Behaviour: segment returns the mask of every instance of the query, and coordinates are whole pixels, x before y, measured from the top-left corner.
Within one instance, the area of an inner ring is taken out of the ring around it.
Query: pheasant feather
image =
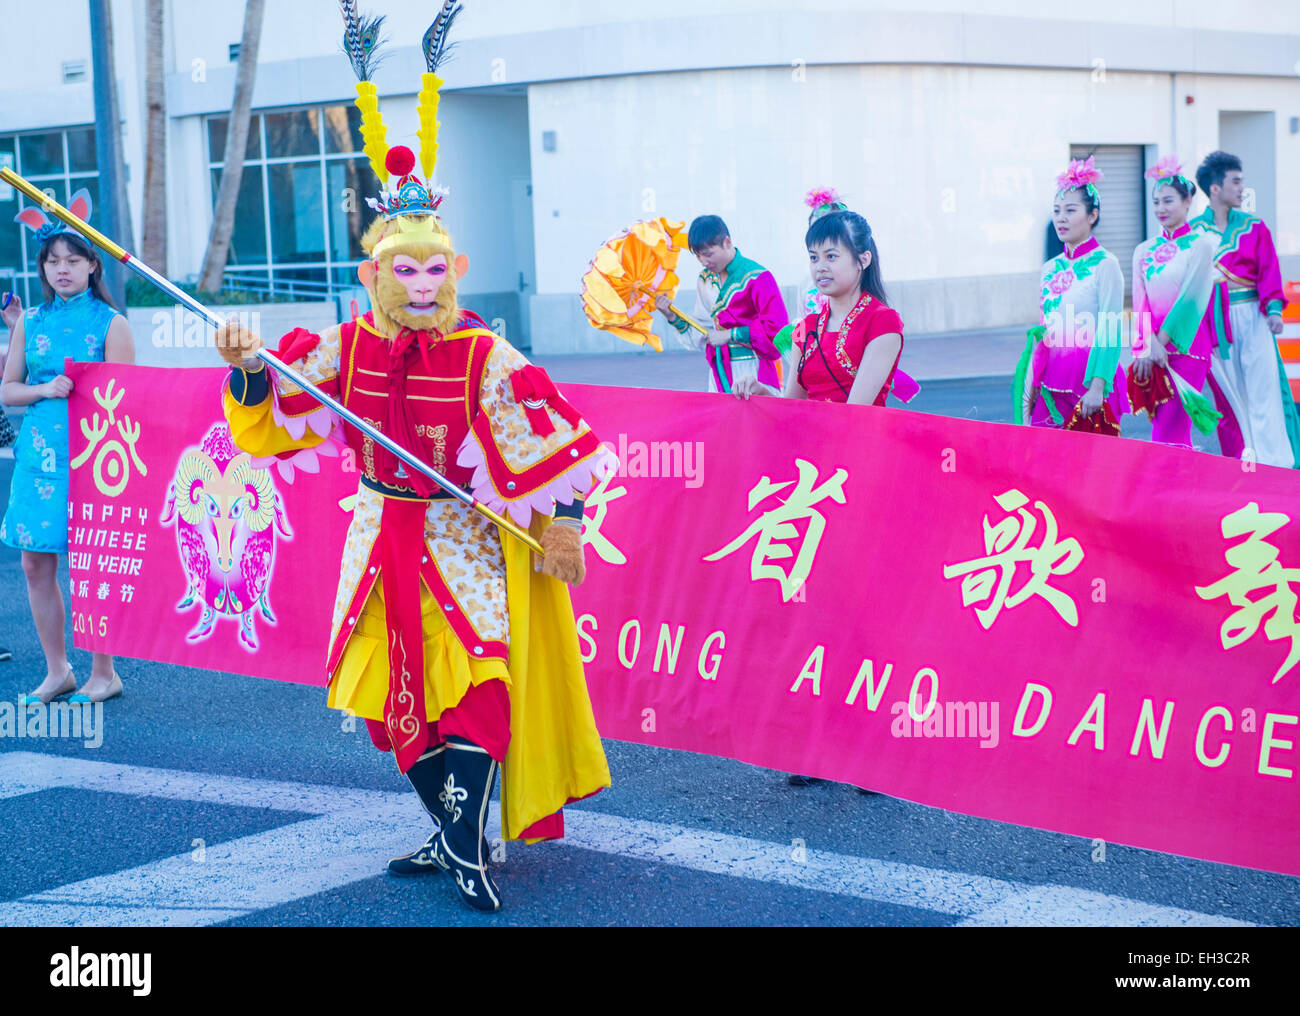
[[[369,81],[380,61],[376,53],[383,41],[380,36],[385,16],[370,17],[362,16],[358,10],[355,0],[338,0],[345,23],[345,30],[343,38],[343,49],[348,58],[359,81]]]
[[[428,72],[435,73],[455,45],[448,43],[449,33],[452,24],[463,8],[463,4],[453,0],[446,0],[436,18],[424,35],[422,45]]]

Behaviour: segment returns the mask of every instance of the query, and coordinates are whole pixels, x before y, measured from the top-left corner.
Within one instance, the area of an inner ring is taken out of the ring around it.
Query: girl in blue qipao
[[[67,552],[69,424],[68,399],[74,383],[61,372],[65,357],[84,362],[134,362],[134,344],[126,319],[114,310],[103,282],[103,263],[80,235],[47,218],[36,208],[20,211],[18,220],[36,231],[41,246],[37,261],[44,302],[24,312],[16,296],[3,313],[12,333],[0,394],[0,401],[11,407],[28,406],[15,448],[15,461],[9,503],[0,526],[0,541],[20,550],[32,614],[47,665],[44,681],[22,701],[45,703],[76,690],[76,680],[67,657],[64,601],[58,578],[59,555]],[[122,694],[122,685],[110,655],[94,653],[90,678],[75,699],[97,702]],[[89,217],[89,200],[84,191],[75,196],[69,210],[84,220]]]

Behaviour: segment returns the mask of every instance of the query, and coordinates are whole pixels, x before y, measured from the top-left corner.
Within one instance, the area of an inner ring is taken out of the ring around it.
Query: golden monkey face
[[[406,309],[415,314],[432,313],[436,305],[435,299],[438,291],[447,276],[449,267],[446,255],[439,252],[420,264],[410,255],[398,254],[392,258],[392,273],[405,288],[408,296]]]
[[[422,260],[408,253],[394,252],[382,256],[379,277],[383,283],[381,295],[388,316],[398,323],[417,330],[430,331],[446,331],[456,323],[455,281],[448,255],[439,251]],[[399,285],[403,295],[397,296]]]
[[[393,247],[381,254],[374,278],[374,300],[388,318],[398,324],[415,330],[446,332],[453,329],[459,317],[456,295],[456,279],[452,264],[453,252],[431,248],[427,243]]]
[[[447,332],[453,330],[460,316],[456,295],[458,277],[464,272],[463,257],[457,258],[450,245],[429,239],[427,235],[420,237],[400,237],[383,248],[377,259],[361,266],[361,280],[370,291],[377,325],[387,333],[386,323],[397,326],[391,330],[395,336],[398,327],[407,327],[418,331]],[[401,223],[380,218],[372,223],[362,241],[365,250],[372,251],[382,240],[400,231]],[[423,216],[408,220],[407,225],[424,222]]]

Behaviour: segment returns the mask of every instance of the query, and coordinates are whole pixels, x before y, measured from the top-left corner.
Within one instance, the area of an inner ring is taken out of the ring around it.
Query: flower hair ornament
[[[847,210],[847,205],[843,203],[834,187],[823,187],[810,190],[805,197],[805,204],[811,209],[810,220],[815,220],[829,213]]]
[[[1100,207],[1100,199],[1095,184],[1103,179],[1103,174],[1095,166],[1094,157],[1090,156],[1085,160],[1071,160],[1068,169],[1056,178],[1057,198],[1074,189],[1084,189],[1092,198],[1096,205]]]
[[[76,233],[74,229],[57,218],[52,219],[37,207],[27,207],[14,216],[14,221],[19,222],[35,233],[36,244],[43,245],[50,237],[63,233]],[[75,193],[68,207],[69,211],[84,222],[89,222],[92,206],[89,191],[82,188]]]
[[[1181,182],[1185,190],[1194,191],[1194,187],[1188,179],[1181,174],[1182,167],[1176,155],[1171,153],[1155,163],[1152,167],[1146,170],[1144,176],[1155,181],[1155,188],[1177,181]]]

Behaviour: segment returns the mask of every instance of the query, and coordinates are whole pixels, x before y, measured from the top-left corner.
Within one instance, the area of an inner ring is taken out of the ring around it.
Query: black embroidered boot
[[[500,891],[487,872],[488,846],[484,834],[490,797],[498,766],[484,749],[464,739],[449,737],[445,757],[445,780],[440,796],[444,808],[442,833],[433,840],[433,856],[437,863],[454,876],[457,891],[463,902],[478,910],[495,911],[501,907]]]
[[[412,765],[406,774],[434,824],[433,832],[423,846],[413,853],[390,860],[386,868],[390,874],[405,877],[426,874],[438,874],[443,870],[433,856],[434,844],[442,828],[442,806],[439,797],[444,781],[444,759],[446,744],[428,751]]]

